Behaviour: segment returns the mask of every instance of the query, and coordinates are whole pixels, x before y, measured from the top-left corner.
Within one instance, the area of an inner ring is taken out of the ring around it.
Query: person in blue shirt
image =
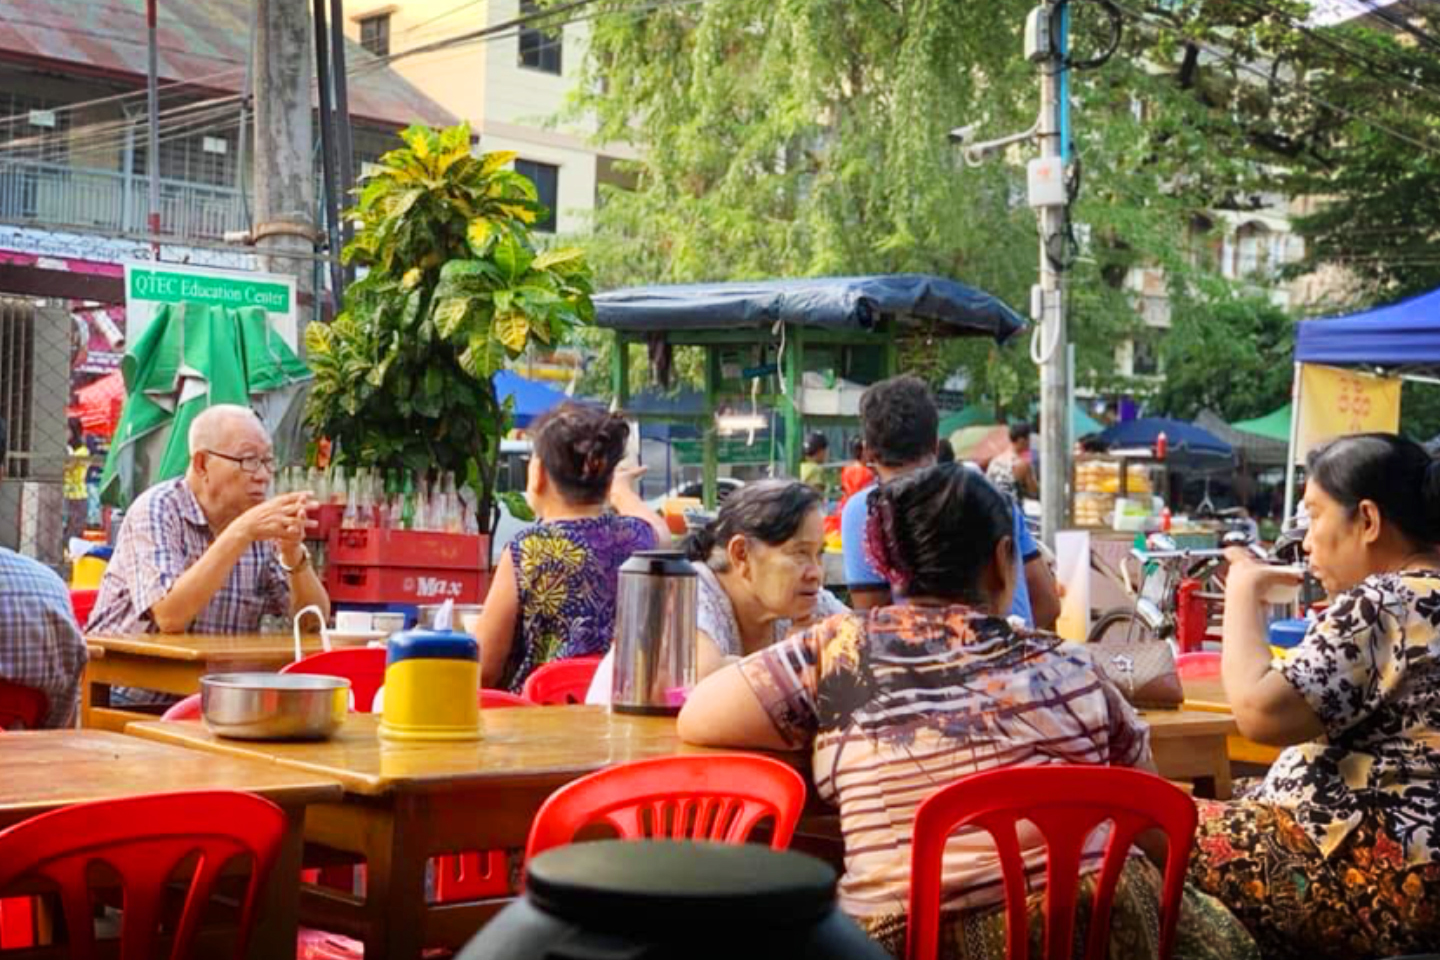
[[[866,452],[882,483],[932,465],[936,458],[939,413],[927,385],[914,376],[899,376],[876,383],[867,389],[860,400],[860,417]],[[1039,629],[1053,630],[1060,611],[1060,603],[1052,574],[1025,522],[1019,505],[1012,505],[1018,571],[1017,584],[1010,614]],[[853,609],[859,610],[891,603],[891,585],[872,568],[864,549],[869,497],[874,485],[851,497],[842,511],[841,530],[845,575]]]

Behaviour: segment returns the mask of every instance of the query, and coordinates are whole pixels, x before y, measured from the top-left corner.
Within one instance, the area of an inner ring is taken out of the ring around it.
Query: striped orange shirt
[[[1148,728],[1114,687],[1100,677],[1084,647],[1066,643],[1053,635],[1017,630],[1008,622],[958,605],[942,608],[901,605],[836,616],[741,661],[742,672],[783,738],[793,746],[813,748],[813,775],[820,796],[839,806],[847,867],[839,888],[843,908],[854,917],[901,913],[907,909],[911,830],[916,807],[935,789],[968,774],[1001,767],[1055,763],[1133,766],[1149,757]],[[987,833],[964,829],[951,838],[944,857],[945,909],[958,910],[989,906],[1002,900],[1000,863]],[[1043,886],[1044,846],[1038,835],[1021,832],[1020,841],[1033,888]],[[1107,837],[1099,830],[1087,845],[1092,867],[1097,865]]]

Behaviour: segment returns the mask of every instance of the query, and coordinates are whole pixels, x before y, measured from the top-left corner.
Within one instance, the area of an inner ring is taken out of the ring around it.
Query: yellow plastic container
[[[388,645],[385,690],[380,735],[387,739],[413,741],[450,741],[479,739],[482,735],[478,702],[480,681],[478,646],[473,637],[464,633],[427,630],[413,630],[391,636]]]
[[[87,555],[80,558],[72,566],[72,577],[71,588],[80,590],[89,589],[98,589],[107,565],[106,561],[96,557]]]

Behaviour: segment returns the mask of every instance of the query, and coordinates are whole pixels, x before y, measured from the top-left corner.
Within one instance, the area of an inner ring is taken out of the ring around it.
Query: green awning
[[[993,410],[974,404],[946,415],[939,422],[938,436],[949,437],[957,431],[969,427],[994,423]],[[1077,438],[1102,431],[1104,426],[1087,414],[1079,404],[1075,404],[1072,408],[1071,437]]]
[[[1290,403],[1266,415],[1257,418],[1236,422],[1231,425],[1234,429],[1288,443],[1290,435],[1292,411]]]
[[[201,411],[214,404],[249,405],[261,417],[276,444],[276,455],[284,461],[290,459],[288,437],[298,431],[298,418],[305,385],[313,378],[306,366],[273,329],[264,310],[253,307],[235,309],[187,302],[162,306],[137,342],[131,344],[121,364],[128,393],[101,479],[102,501],[123,508],[148,486],[183,474],[189,461],[188,426]]]

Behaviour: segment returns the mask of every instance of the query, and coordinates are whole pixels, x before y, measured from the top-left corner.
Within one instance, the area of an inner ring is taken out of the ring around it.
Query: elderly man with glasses
[[[308,605],[317,605],[328,615],[329,601],[304,545],[308,492],[268,497],[275,464],[270,438],[258,417],[245,406],[214,405],[195,418],[188,433],[190,460],[185,476],[163,482],[141,493],[127,511],[86,632],[97,635],[123,635],[141,632],[231,634],[258,632],[264,615],[290,615]]]

